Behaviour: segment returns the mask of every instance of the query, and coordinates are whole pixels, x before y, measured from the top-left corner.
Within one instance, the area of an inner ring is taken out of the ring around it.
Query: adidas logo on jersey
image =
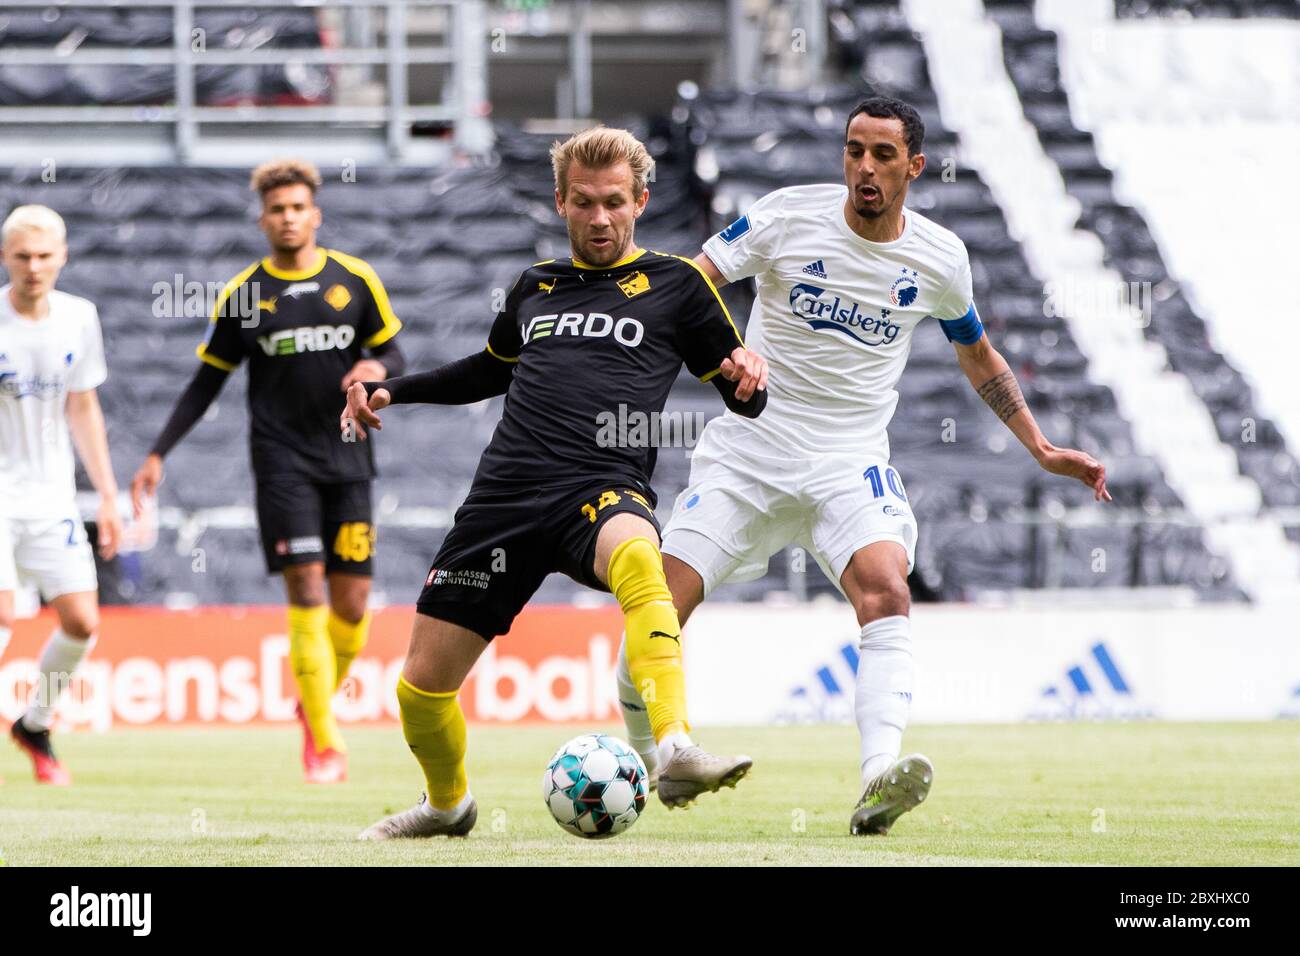
[[[806,273],[818,278],[824,279],[828,278],[823,261],[819,259],[803,267],[802,272]]]

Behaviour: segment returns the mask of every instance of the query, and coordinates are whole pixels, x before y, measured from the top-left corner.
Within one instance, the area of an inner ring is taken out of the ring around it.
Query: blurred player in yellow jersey
[[[314,238],[322,217],[314,198],[321,180],[316,168],[301,160],[268,162],[253,172],[251,186],[263,201],[259,223],[270,245],[270,255],[246,268],[225,285],[198,353],[200,366],[131,485],[136,512],[162,481],[164,456],[202,416],[240,361],[249,360],[250,442],[260,531],[268,573],[282,573],[286,585],[291,664],[300,692],[299,716],[304,728],[303,762],[307,782],[330,783],[346,779],[346,749],[331,710],[331,699],[366,640],[374,540],[370,487],[375,471],[370,444],[340,439],[337,422],[350,384],[402,374],[404,363],[394,337],[401,327],[376,272],[361,259],[318,247]]]

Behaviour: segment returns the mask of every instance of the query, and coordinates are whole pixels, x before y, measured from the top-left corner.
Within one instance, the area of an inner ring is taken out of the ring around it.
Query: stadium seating
[[[1254,17],[1300,19],[1300,5],[1282,0],[1115,0],[1116,16],[1123,18],[1136,18],[1148,16],[1172,16],[1206,18],[1239,18]]]
[[[957,232],[970,248],[977,301],[991,336],[1016,371],[1032,410],[1054,441],[1083,448],[1106,459],[1117,505],[1153,516],[1178,514],[1182,504],[1153,460],[1135,453],[1132,434],[1109,389],[1090,381],[1086,362],[1063,320],[1044,314],[1042,292],[988,187],[968,170],[949,183],[938,178],[960,144],[942,123],[921,45],[894,2],[833,4],[831,21],[844,76],[824,89],[801,93],[712,90],[679,101],[668,124],[615,118],[647,141],[658,162],[648,213],[637,224],[641,245],[687,255],[758,196],[783,185],[840,180],[843,120],[867,89],[890,91],[918,105],[926,121],[930,171],[912,188],[911,206]],[[1229,570],[1206,550],[1199,527],[1172,524],[1056,522],[1092,499],[1084,486],[1043,475],[967,385],[937,324],[917,330],[891,434],[893,452],[921,526],[913,589],[918,598],[961,599],[1002,588],[1184,585],[1209,598],[1239,598]],[[67,217],[72,255],[61,286],[98,302],[111,373],[102,393],[119,480],[126,483],[197,364],[192,351],[205,329],[204,309],[168,310],[177,282],[222,283],[264,252],[244,171],[195,168],[60,169],[57,183],[43,183],[37,169],[13,169],[0,178],[0,207],[45,201]],[[553,139],[498,123],[494,161],[455,169],[361,168],[355,182],[327,181],[318,198],[325,214],[320,243],[369,259],[382,277],[405,327],[400,340],[414,370],[480,350],[500,294],[529,262],[568,253],[564,225],[554,216],[548,149]],[[208,416],[169,458],[158,542],[153,550],[121,560],[105,577],[106,598],[132,602],[262,603],[280,600],[281,584],[265,576],[255,534],[245,438],[244,372],[238,371]],[[467,408],[399,409],[375,443],[381,476],[375,497],[380,536],[377,589],[391,601],[412,601],[500,413],[499,400]],[[1044,142],[1062,164],[1109,253],[1160,276],[1160,258],[1134,210],[1116,203],[1087,135],[1074,128],[1044,41],[1020,5],[1005,5],[1019,25],[1008,31],[1008,60]],[[1171,356],[1198,370],[1198,387],[1229,428],[1242,408],[1239,376],[1170,337]],[[765,579],[724,589],[732,599],[758,599],[775,591],[833,592],[819,574],[795,575],[779,554]],[[662,519],[688,478],[688,449],[664,448],[655,477]],[[666,411],[709,418],[722,408],[714,390],[683,374]],[[1289,459],[1280,443],[1263,438],[1241,467],[1272,475]],[[1165,302],[1151,333],[1192,315],[1176,290]],[[753,289],[744,282],[723,291],[739,325],[748,315]],[[584,589],[553,576],[539,597],[566,602]],[[1108,556],[1098,571],[1095,548]],[[951,420],[956,441],[942,437]]]
[[[1250,386],[1229,360],[1215,349],[1205,324],[1167,270],[1145,220],[1137,210],[1115,199],[1112,173],[1099,160],[1092,134],[1076,128],[1070,118],[1069,100],[1058,69],[1059,52],[1056,33],[1035,26],[1031,3],[1020,0],[990,0],[985,6],[1001,26],[1008,71],[1021,96],[1027,118],[1034,124],[1045,151],[1059,165],[1068,190],[1082,204],[1079,226],[1093,231],[1104,244],[1106,263],[1130,280],[1152,283],[1151,321],[1145,333],[1166,348],[1172,369],[1186,376],[1215,418],[1220,436],[1237,452],[1240,471],[1258,482],[1267,506],[1300,505],[1300,467],[1283,442],[1274,423],[1260,413]],[[1221,8],[1233,8],[1240,15],[1275,15],[1254,7],[1271,8],[1269,4],[1217,4],[1177,3],[1118,4],[1121,13],[1134,16],[1139,5],[1154,11],[1190,10],[1196,16],[1222,16]],[[1237,440],[1244,419],[1256,422],[1256,441],[1248,444]]]
[[[69,7],[52,4],[45,8],[0,6],[0,48],[62,50],[165,49],[173,43],[172,12],[167,8],[99,9],[85,5]],[[130,64],[11,65],[0,62],[0,106],[160,105],[174,102],[175,70],[170,65]],[[298,63],[293,69],[274,64],[233,67],[199,65],[195,69],[196,102],[203,107],[241,103],[300,104],[328,101],[332,82],[328,68]],[[194,15],[194,30],[201,30],[206,50],[236,50],[320,48],[322,44],[315,11],[307,9],[226,9],[199,6]]]
[[[954,599],[971,596],[979,590],[1043,585],[1042,561],[1024,546],[1030,534],[1024,522],[1001,520],[1023,510],[1039,484],[1045,499],[1073,507],[1091,500],[1084,487],[1043,478],[1004,427],[984,408],[957,368],[950,347],[936,326],[919,329],[899,391],[902,398],[890,429],[891,445],[921,527],[915,586],[918,593]],[[1182,505],[1151,460],[1134,455],[1132,437],[1108,389],[1087,381],[1086,363],[1061,319],[1044,316],[1041,293],[987,188],[967,172],[955,182],[936,183],[943,157],[955,153],[956,138],[942,126],[924,64],[924,52],[909,32],[895,30],[889,34],[895,51],[907,50],[920,67],[900,73],[920,85],[893,92],[918,104],[926,121],[931,172],[912,187],[909,204],[962,235],[971,253],[976,295],[992,337],[1016,371],[1032,409],[1053,438],[1103,456],[1111,464],[1112,492],[1121,506],[1176,510]],[[711,206],[718,229],[757,197],[779,186],[839,180],[843,119],[865,91],[849,85],[798,97],[789,94],[710,91],[680,106],[688,141],[697,149],[695,168],[718,171]],[[1190,584],[1207,594],[1236,595],[1223,567],[1207,553],[1196,528],[1161,533],[1114,527],[1091,532],[1093,540],[1105,539],[1123,557],[1098,574],[1084,561],[1062,561],[1056,584],[1087,587],[1128,584]],[[753,598],[786,585],[784,562],[774,561],[768,578],[727,592]],[[941,442],[939,422],[955,419],[961,440],[952,446]],[[752,292],[727,289],[737,315],[747,313]],[[856,7],[888,23],[885,4]],[[830,583],[817,578],[806,583],[811,592],[830,590]],[[1074,542],[1088,534],[1064,532]]]

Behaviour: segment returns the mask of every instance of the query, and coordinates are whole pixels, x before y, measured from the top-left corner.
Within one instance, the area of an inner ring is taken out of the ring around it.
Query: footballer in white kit
[[[1005,361],[988,342],[972,297],[972,278],[966,247],[956,235],[904,205],[908,184],[924,170],[922,119],[911,106],[887,97],[872,97],[854,109],[845,126],[844,183],[787,187],[764,196],[736,221],[706,242],[696,261],[717,285],[754,276],[757,294],[746,333],[749,348],[768,359],[768,407],[753,421],[728,413],[708,423],[693,454],[689,484],[677,500],[662,539],[666,574],[683,626],[696,605],[721,583],[761,577],[773,554],[794,543],[806,548],[854,607],[862,630],[854,708],[861,735],[862,796],[851,820],[851,833],[885,833],[901,814],[925,800],[934,770],[922,754],[898,759],[913,692],[907,576],[914,566],[917,529],[901,474],[890,465],[887,429],[899,397],[895,387],[904,369],[915,330],[928,317],[937,319],[973,386],[1047,471],[1079,479],[1093,488],[1097,500],[1107,499],[1104,467],[1083,452],[1053,447],[1038,428]],[[620,667],[620,695],[630,738],[642,750],[642,703]],[[653,763],[651,747],[641,753]]]
[[[12,633],[15,592],[20,585],[35,586],[60,620],[42,651],[39,681],[28,707],[11,728],[11,736],[32,760],[37,781],[59,785],[70,783],[70,776],[54,756],[49,735],[55,701],[92,645],[98,622],[98,584],[94,559],[75,499],[73,444],[101,498],[97,521],[102,556],[112,558],[122,532],[102,413],[95,390],[107,377],[97,309],[91,302],[53,289],[66,257],[66,232],[62,218],[45,206],[19,206],[3,223],[2,258],[10,281],[0,289],[0,656]]]

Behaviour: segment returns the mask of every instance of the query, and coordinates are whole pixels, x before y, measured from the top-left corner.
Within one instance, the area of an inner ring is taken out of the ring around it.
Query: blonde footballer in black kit
[[[748,757],[717,758],[693,743],[688,732],[680,628],[664,577],[651,483],[656,450],[601,428],[609,414],[652,417],[660,411],[683,362],[692,374],[715,385],[729,408],[746,417],[758,415],[766,402],[764,362],[745,348],[710,280],[688,259],[637,248],[633,226],[650,196],[645,186],[652,163],[642,144],[625,131],[599,128],[579,134],[553,149],[557,210],[567,221],[573,255],[525,268],[492,326],[485,350],[434,371],[351,388],[342,428],[379,428],[376,412],[391,403],[468,403],[504,393],[505,409],[464,502],[426,578],[398,693],[405,738],[425,777],[427,798],[411,810],[385,818],[362,833],[368,840],[468,834],[477,816],[464,765],[468,737],[456,693],[491,639],[503,634],[548,573],[559,571],[592,588],[611,591],[624,611],[631,676],[645,689],[652,731],[665,755],[657,790],[666,806],[684,806],[700,794],[735,784],[751,766]]]

